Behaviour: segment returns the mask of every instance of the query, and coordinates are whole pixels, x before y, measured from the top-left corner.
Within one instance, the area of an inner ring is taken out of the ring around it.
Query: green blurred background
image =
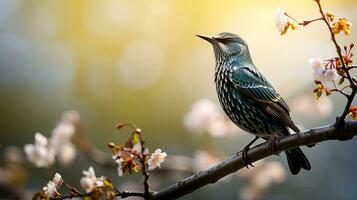
[[[335,52],[325,27],[322,23],[315,23],[280,36],[274,25],[274,12],[279,7],[283,7],[290,14],[300,20],[318,17],[317,7],[312,0],[279,0],[259,1],[237,0],[214,1],[200,0],[155,0],[149,1],[135,0],[0,0],[0,151],[10,145],[22,146],[27,143],[32,143],[34,133],[38,131],[48,136],[64,110],[74,109],[80,112],[89,138],[101,149],[106,150],[106,144],[111,141],[122,142],[128,135],[116,133],[115,126],[118,122],[132,122],[142,128],[148,147],[160,147],[170,154],[192,156],[196,150],[208,148],[202,138],[191,134],[183,128],[182,119],[192,103],[201,98],[209,98],[217,102],[213,79],[214,56],[211,47],[205,42],[196,38],[194,34],[214,34],[225,31],[237,33],[248,42],[254,62],[291,106],[294,120],[306,129],[332,122],[341,111],[345,101],[340,97],[324,98],[318,103],[314,103],[312,68],[308,64],[308,58],[321,56],[325,58],[333,57]],[[304,149],[312,164],[313,170],[296,177],[289,176],[286,182],[274,187],[265,199],[357,199],[356,181],[357,177],[356,140],[344,142],[326,142],[313,149]],[[244,183],[235,179],[214,187],[206,187],[182,199],[215,199],[223,196],[227,199],[236,199],[239,186]],[[331,10],[339,17],[345,17],[357,25],[357,2],[353,0],[321,1],[326,11]],[[66,168],[56,166],[51,170],[60,172],[73,183],[77,185],[82,170],[93,164],[84,160]],[[216,139],[217,144],[227,156],[237,151],[253,137],[245,135],[236,140],[222,138]],[[38,189],[45,184],[48,177],[46,171],[32,168],[28,183],[23,186],[29,189]],[[341,34],[338,38],[342,44],[348,44],[352,41],[357,41],[357,32],[352,25],[351,35],[347,37]],[[283,162],[286,168],[285,157],[272,158]],[[115,175],[115,170],[107,171],[103,169],[103,173]]]

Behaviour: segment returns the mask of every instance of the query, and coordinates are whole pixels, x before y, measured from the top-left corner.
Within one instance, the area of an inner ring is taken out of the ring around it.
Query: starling
[[[289,128],[298,133],[299,129],[293,122],[290,116],[290,110],[287,104],[279,94],[275,90],[265,77],[261,74],[252,61],[247,44],[242,38],[235,34],[224,32],[212,37],[201,35],[197,36],[211,43],[213,47],[216,61],[214,76],[215,83],[219,101],[224,111],[233,122],[243,130],[256,136],[255,139],[243,148],[243,159],[246,160],[246,153],[250,145],[254,143],[259,137],[269,141],[274,145],[275,139],[281,137],[290,135]],[[310,163],[299,147],[285,151],[291,173],[295,175],[299,173],[302,168],[307,170],[311,169]]]

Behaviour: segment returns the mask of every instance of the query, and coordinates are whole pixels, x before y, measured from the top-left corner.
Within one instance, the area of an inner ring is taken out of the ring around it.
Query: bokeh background
[[[120,142],[127,138],[125,132],[119,134],[115,127],[118,122],[131,122],[142,128],[148,147],[160,147],[170,155],[192,156],[198,150],[211,148],[204,136],[191,133],[183,127],[183,119],[193,102],[204,97],[217,102],[213,80],[214,58],[212,48],[205,42],[197,38],[195,34],[215,34],[225,31],[237,33],[248,42],[254,62],[287,101],[292,110],[293,120],[306,129],[330,123],[341,112],[345,102],[342,97],[335,96],[316,101],[312,92],[313,84],[312,70],[308,63],[308,58],[320,56],[327,59],[336,55],[325,26],[321,23],[315,23],[280,36],[274,25],[274,11],[281,6],[290,14],[298,19],[311,19],[319,16],[316,4],[311,0],[279,0],[259,1],[237,0],[214,1],[162,0],[149,1],[133,0],[0,0],[0,153],[9,146],[22,146],[33,141],[34,133],[38,131],[48,136],[64,110],[74,109],[80,112],[88,136],[98,148],[107,151],[106,144],[111,141]],[[326,142],[313,149],[304,149],[312,164],[312,171],[295,177],[289,175],[284,183],[278,184],[269,191],[264,199],[294,200],[301,199],[357,199],[356,182],[357,178],[356,139],[344,142]],[[115,177],[115,170],[103,169],[81,157],[77,162],[69,167],[54,166],[49,170],[37,169],[29,165],[27,180],[21,187],[31,191],[40,189],[47,181],[54,171],[58,171],[71,183],[78,185],[82,170],[93,164],[100,173]],[[239,199],[238,190],[245,182],[238,177],[218,185],[205,187],[181,199]],[[345,17],[357,25],[357,2],[353,0],[321,0],[326,11],[331,10],[339,17]],[[251,139],[250,135],[244,134],[239,137],[224,137],[214,138],[215,145],[226,155],[233,154]],[[357,33],[353,25],[351,36],[340,34],[337,39],[344,45],[357,40]],[[268,158],[280,161],[288,169],[284,156]],[[120,184],[129,176],[115,180]]]

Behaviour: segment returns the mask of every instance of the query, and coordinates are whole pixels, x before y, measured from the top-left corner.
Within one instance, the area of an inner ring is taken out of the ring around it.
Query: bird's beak
[[[210,36],[201,35],[197,34],[196,36],[211,43],[211,44],[215,44],[219,42],[218,41],[212,37]]]

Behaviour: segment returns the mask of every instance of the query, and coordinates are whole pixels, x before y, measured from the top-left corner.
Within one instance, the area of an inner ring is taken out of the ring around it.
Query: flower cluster
[[[101,188],[105,186],[104,181],[107,179],[103,176],[99,178],[97,176],[96,178],[95,172],[93,167],[89,167],[89,169],[88,170],[84,170],[83,173],[84,177],[81,178],[80,183],[81,187],[88,193],[92,192],[93,190]]]
[[[63,183],[64,182],[60,174],[58,173],[56,173],[54,177],[51,181],[48,182],[46,186],[44,186],[42,190],[47,197],[52,198],[56,197],[57,196],[61,194],[58,191],[58,189]]]
[[[336,68],[333,65],[332,67],[332,62],[327,62],[327,63],[319,57],[317,58],[313,58],[309,59],[309,63],[312,67],[314,71],[314,75],[315,79],[318,79],[324,81],[334,81],[338,79],[338,76]],[[329,65],[330,63],[330,67]]]
[[[156,168],[160,168],[162,163],[164,162],[165,158],[168,155],[160,149],[156,149],[154,153],[151,156],[148,161],[149,170],[152,170]]]
[[[57,197],[57,196],[61,196],[61,199],[71,199],[75,197],[89,197],[89,199],[102,199],[101,196],[105,199],[113,199],[116,195],[114,188],[110,180],[103,176],[99,177],[101,178],[96,177],[93,167],[89,167],[89,169],[83,171],[84,177],[81,178],[80,183],[82,187],[87,193],[81,193],[76,189],[66,184],[59,173],[56,173],[53,179],[48,182],[46,186],[43,187],[42,191],[34,194],[33,199],[39,199],[44,200],[53,199]],[[70,189],[69,194],[70,195],[64,196],[58,192],[59,189],[62,185]]]
[[[34,164],[35,164],[36,167],[48,167],[52,165],[54,163],[55,159],[55,154],[54,149],[50,147],[48,139],[40,133],[36,133],[35,136],[35,140],[34,144],[28,144],[24,146],[24,150],[27,156],[29,161]]]
[[[314,74],[315,78],[318,78],[323,81],[333,81],[339,79],[338,74],[344,75],[343,66],[343,65],[340,58],[338,57],[330,58],[332,59],[323,60],[319,57],[317,58],[313,58],[309,59],[309,63],[310,63],[314,71]],[[343,63],[348,67],[350,67],[353,63],[352,57],[354,56],[352,52],[352,50],[354,47],[354,43],[352,43],[348,46],[344,46],[344,48]]]
[[[353,25],[345,18],[341,18],[339,19],[338,20],[338,21],[332,24],[332,30],[334,34],[337,34],[341,32],[342,31],[347,35],[351,34],[350,33],[350,27]],[[333,21],[333,20],[334,19],[330,20]]]
[[[351,34],[350,33],[350,27],[353,25],[345,18],[341,18],[337,20],[339,21],[334,22],[335,16],[332,12],[328,12],[325,14],[326,18],[330,24],[332,23],[331,27],[332,31],[334,34],[338,34],[342,31],[347,35]]]
[[[309,61],[313,69],[316,88],[312,91],[316,94],[318,100],[324,92],[327,96],[333,92],[337,92],[347,98],[348,100],[345,110],[335,123],[343,123],[348,113],[352,118],[357,120],[356,109],[351,104],[357,92],[357,82],[356,78],[352,76],[350,70],[357,68],[356,66],[352,66],[353,62],[352,58],[353,56],[352,50],[354,46],[353,42],[348,46],[343,46],[344,53],[341,48],[336,39],[336,35],[343,31],[347,35],[349,35],[351,31],[350,29],[352,25],[346,18],[340,18],[335,21],[335,15],[331,12],[324,12],[320,1],[315,0],[319,9],[320,17],[315,19],[299,22],[280,9],[275,13],[276,19],[276,24],[279,31],[283,34],[285,33],[289,26],[289,19],[291,19],[299,25],[306,26],[312,22],[323,21],[326,25],[331,36],[331,40],[336,49],[337,56],[324,60],[319,57],[317,58],[311,58]],[[325,85],[328,82],[333,85],[331,89]],[[348,84],[344,84],[346,78],[348,80]],[[335,82],[339,80],[337,85]],[[349,92],[344,90],[349,89]]]
[[[231,122],[225,115],[220,112],[218,107],[215,103],[208,99],[202,99],[192,104],[190,111],[184,116],[183,124],[186,129],[193,133],[199,133],[208,132],[212,136],[217,137],[221,137],[229,135],[233,135],[236,133],[240,132],[236,125]]]
[[[327,26],[331,36],[332,41],[336,47],[337,52],[338,56],[330,59],[324,60],[319,57],[309,59],[309,63],[310,63],[314,71],[314,75],[316,87],[313,92],[316,93],[316,96],[318,100],[324,92],[327,95],[331,94],[331,92],[338,92],[342,94],[346,97],[350,96],[342,90],[354,87],[357,83],[356,81],[352,79],[348,71],[350,70],[349,67],[351,67],[353,62],[352,59],[353,55],[351,51],[354,45],[353,43],[348,47],[344,45],[344,55],[342,55],[341,49],[336,40],[335,35],[339,34],[342,30],[346,35],[350,35],[350,27],[353,25],[345,18],[339,18],[336,22],[335,16],[332,12],[328,12],[324,13],[321,7],[320,1],[314,1],[318,4],[321,17],[316,19],[299,22],[286,13],[285,11],[279,8],[275,13],[275,18],[276,26],[280,33],[285,34],[290,26],[293,29],[295,29],[297,25],[306,26],[313,22],[320,21],[324,21]],[[343,83],[346,78],[348,78],[351,85],[342,88],[342,89],[338,88],[335,82],[340,78],[339,85]],[[334,89],[330,89],[324,85],[321,81],[326,82],[333,82]],[[293,20],[293,23],[288,20]]]
[[[297,26],[297,23],[290,20],[290,19],[286,13],[283,9],[279,8],[275,13],[275,21],[276,27],[280,33],[282,35],[284,35],[288,30],[290,26],[292,30],[295,30]]]
[[[326,82],[331,81],[333,82],[338,80],[339,78],[339,85],[340,85],[344,82],[345,78],[345,76],[344,76],[346,72],[344,68],[340,58],[339,57],[335,57],[330,59],[324,60],[319,57],[317,58],[313,58],[309,59],[309,62],[313,68],[316,87],[313,92],[317,94],[317,99],[319,99],[324,91],[325,92],[327,96],[331,94],[331,90],[324,85],[321,81]],[[353,58],[352,48],[353,50],[354,44],[352,43],[348,46],[344,46],[344,49],[343,62],[347,67],[351,67],[353,63],[352,56]],[[335,86],[336,88],[335,89],[337,90],[337,86]]]
[[[90,199],[114,199],[114,197],[145,196],[143,195],[149,196],[150,194],[148,181],[149,175],[148,170],[152,170],[160,167],[164,161],[167,154],[160,149],[156,149],[154,153],[150,154],[148,149],[144,147],[140,129],[131,124],[121,124],[116,128],[120,129],[124,127],[129,126],[133,128],[132,134],[125,144],[116,144],[112,143],[108,144],[109,148],[112,150],[113,158],[118,165],[118,175],[121,176],[126,172],[133,173],[141,172],[145,177],[144,185],[145,191],[144,193],[133,192],[121,192],[115,188],[109,179],[105,176],[97,177],[93,167],[83,171],[83,176],[80,181],[80,185],[84,189],[85,193],[81,193],[75,188],[70,186],[63,181],[60,175],[56,173],[55,178],[46,185],[41,192],[35,193],[33,199],[52,199],[60,195],[62,199],[78,197],[87,197]],[[30,161],[37,166],[42,167],[48,166],[54,163],[55,156],[58,156],[61,149],[70,143],[70,139],[75,131],[75,127],[79,126],[79,114],[72,112],[68,112],[64,114],[60,123],[54,130],[51,138],[48,139],[39,133],[35,135],[35,144],[26,145],[25,150]],[[62,184],[71,190],[68,195],[62,195],[57,191]],[[51,151],[47,150],[53,150],[52,156],[47,156]],[[48,161],[49,158],[53,159]]]
[[[121,176],[126,172],[133,173],[142,172],[146,173],[147,170],[152,170],[156,168],[161,167],[161,165],[164,161],[167,154],[160,149],[156,149],[154,153],[150,154],[148,149],[143,146],[144,142],[141,136],[141,129],[137,128],[130,124],[122,124],[118,125],[118,130],[125,126],[130,126],[134,129],[128,141],[124,144],[119,144],[109,143],[108,147],[112,150],[113,158],[118,165],[118,175]]]
[[[84,170],[83,173],[84,176],[81,178],[80,183],[81,187],[85,190],[87,195],[88,195],[89,199],[113,199],[116,195],[114,187],[110,180],[106,177],[105,176],[97,177],[95,173],[94,169],[91,165],[88,170]],[[74,188],[70,188],[72,193],[72,197],[79,196],[80,193],[75,189]],[[86,196],[84,195],[82,194],[82,196]],[[103,198],[100,197],[102,196]]]
[[[281,34],[282,35],[284,35],[288,30],[290,26],[292,30],[296,29],[298,25],[305,26],[313,22],[321,20],[325,20],[328,23],[333,34],[338,34],[342,31],[347,35],[351,34],[350,33],[350,27],[353,25],[345,18],[341,18],[334,22],[335,16],[332,12],[329,12],[325,13],[323,17],[307,21],[304,21],[300,23],[296,20],[290,16],[281,8],[279,8],[275,13],[275,21],[276,27]]]
[[[74,146],[71,141],[71,139],[75,132],[80,119],[78,112],[74,111],[68,111],[63,114],[62,118],[52,132],[51,138],[47,138],[40,133],[35,133],[35,140],[34,144],[28,144],[24,146],[24,150],[27,156],[29,161],[37,167],[48,167],[54,164],[56,156],[60,164],[65,165],[70,164],[74,159],[76,155],[76,150]]]
[[[118,175],[121,176],[127,171],[133,173],[141,171],[145,177],[145,194],[149,195],[148,180],[149,175],[146,170],[152,170],[160,166],[164,161],[167,154],[160,149],[156,149],[154,153],[150,154],[148,149],[143,146],[144,142],[141,137],[141,130],[130,124],[123,124],[118,125],[118,129],[127,126],[133,127],[133,131],[128,141],[124,144],[117,144],[111,143],[108,145],[111,149],[113,154],[113,158],[118,164]],[[33,198],[36,199],[52,199],[59,195],[63,198],[83,197],[87,197],[91,199],[112,199],[117,196],[125,196],[125,197],[138,195],[139,193],[121,192],[114,188],[114,187],[110,180],[104,176],[97,177],[93,167],[89,167],[89,169],[83,171],[83,176],[80,181],[80,185],[85,191],[85,193],[81,193],[75,188],[70,186],[63,181],[60,175],[56,173],[55,178],[46,185],[41,192],[36,193]],[[56,149],[57,146],[64,146],[68,142],[71,135],[68,127],[56,127],[51,139],[56,138],[56,141],[49,144],[48,140],[43,136],[39,134],[36,134],[35,150],[43,148],[44,150],[51,149]],[[67,122],[70,121],[73,123],[78,123],[79,115],[72,115],[75,113],[71,113],[71,118],[68,114],[64,118],[72,120],[63,120]],[[70,189],[69,195],[64,196],[59,193],[58,190],[61,185],[63,185]],[[44,156],[42,158],[30,159],[30,161],[38,164],[42,164],[38,161],[42,161]],[[46,152],[41,150],[41,153]],[[68,134],[64,134],[65,131]],[[34,154],[28,154],[33,156]]]

